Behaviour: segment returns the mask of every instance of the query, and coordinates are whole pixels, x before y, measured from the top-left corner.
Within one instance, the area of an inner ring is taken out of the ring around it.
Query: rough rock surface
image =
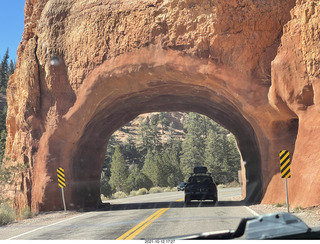
[[[137,0],[133,1],[77,0],[27,0],[25,10],[25,30],[18,51],[17,70],[10,79],[7,93],[9,106],[7,122],[8,134],[6,152],[8,160],[3,165],[22,164],[27,168],[16,177],[15,186],[6,188],[6,194],[14,200],[14,204],[20,209],[27,205],[31,206],[33,211],[62,209],[60,190],[57,186],[56,169],[63,166],[67,177],[66,200],[69,208],[80,208],[100,203],[99,181],[104,155],[108,140],[114,131],[141,113],[157,111],[195,111],[205,114],[223,125],[236,135],[245,165],[246,177],[246,198],[248,202],[281,202],[285,199],[282,182],[279,178],[279,150],[287,149],[294,153],[290,188],[293,204],[304,206],[319,204],[319,179],[310,177],[320,170],[316,147],[318,127],[313,122],[319,120],[317,108],[317,87],[319,59],[318,47],[319,29],[316,20],[319,16],[319,5],[318,1],[242,0]],[[300,183],[302,179],[304,183],[304,189]],[[310,145],[306,151],[304,145]]]
[[[298,0],[296,6],[291,11],[291,21],[284,27],[284,31],[278,53],[272,64],[272,84],[269,95],[270,103],[281,113],[291,115],[293,112],[299,121],[299,126],[292,163],[292,177],[289,181],[289,194],[291,202],[298,206],[310,206],[319,205],[320,199],[319,179],[320,169],[320,160],[318,146],[318,136],[320,132],[319,122],[320,124],[320,86],[320,50],[319,46],[320,38],[320,1],[314,1]],[[276,191],[273,186],[267,189],[265,197],[266,201],[276,202],[284,192]],[[276,186],[279,179],[274,176],[270,185]]]

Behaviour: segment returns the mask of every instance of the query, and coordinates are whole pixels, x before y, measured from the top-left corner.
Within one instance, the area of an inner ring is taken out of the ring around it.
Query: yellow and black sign
[[[59,187],[64,188],[66,186],[65,182],[65,178],[64,169],[62,168],[58,168],[57,171],[58,183]]]
[[[283,151],[280,151],[280,164],[281,178],[289,178],[291,177],[290,166],[290,160],[289,151],[285,150],[281,150]]]

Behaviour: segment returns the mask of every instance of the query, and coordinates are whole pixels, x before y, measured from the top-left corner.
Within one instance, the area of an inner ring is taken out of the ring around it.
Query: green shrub
[[[286,205],[286,203],[278,203],[277,202],[276,207],[285,207]]]
[[[164,189],[163,187],[163,192],[172,192],[172,188],[170,187],[165,187]]]
[[[130,196],[137,196],[138,195],[138,191],[131,191],[130,194]]]
[[[226,185],[222,184],[220,184],[216,187],[219,188],[226,188]]]
[[[148,194],[148,190],[146,188],[142,188],[136,191],[132,191],[130,192],[130,196],[136,196]]]
[[[295,211],[297,212],[302,210],[304,209],[300,206],[298,206],[294,208],[294,212]]]
[[[148,194],[148,190],[146,188],[142,188],[137,191],[137,195],[143,195]]]
[[[112,195],[112,191],[111,187],[109,183],[109,181],[104,172],[101,173],[100,187],[100,191],[102,195],[103,193],[104,197],[110,197]]]
[[[129,196],[124,192],[120,191],[115,193],[112,195],[112,198],[117,199],[121,198],[125,198]]]
[[[16,217],[15,210],[11,208],[9,204],[5,203],[4,203],[0,205],[0,225],[5,225],[9,223],[14,221]]]
[[[110,197],[107,197],[102,194],[100,195],[101,201],[105,201],[110,200]]]
[[[22,210],[20,214],[21,219],[26,219],[31,217],[31,214],[30,207],[26,207],[23,209]]]
[[[159,193],[163,192],[163,189],[160,187],[152,187],[149,191],[150,195],[152,193]]]

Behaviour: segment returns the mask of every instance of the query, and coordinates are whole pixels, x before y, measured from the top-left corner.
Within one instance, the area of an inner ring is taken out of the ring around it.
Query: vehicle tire
[[[189,204],[191,201],[191,199],[189,195],[185,195],[185,204]]]
[[[217,203],[217,197],[214,197],[213,200],[213,205],[216,205]]]

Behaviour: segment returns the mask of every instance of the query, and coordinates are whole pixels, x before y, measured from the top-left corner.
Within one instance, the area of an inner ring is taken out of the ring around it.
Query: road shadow
[[[212,201],[193,201],[187,204],[186,203],[182,201],[183,202],[149,202],[135,203],[115,204],[105,203],[101,205],[96,209],[94,210],[99,211],[112,211],[125,210],[144,209],[148,209],[169,208],[183,208],[216,207],[222,207],[239,206],[243,206],[246,204],[242,201],[220,201],[215,204],[212,203]]]

